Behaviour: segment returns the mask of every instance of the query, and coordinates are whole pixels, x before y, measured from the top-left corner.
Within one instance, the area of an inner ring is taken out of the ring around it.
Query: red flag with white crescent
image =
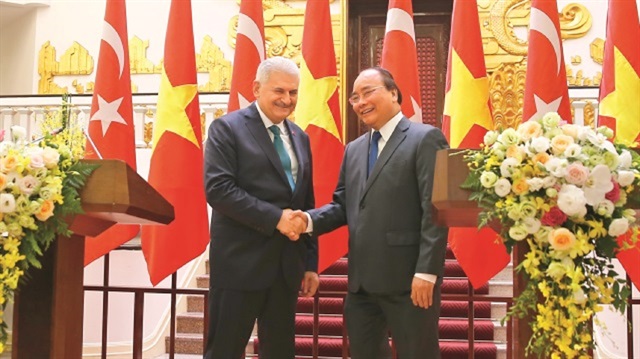
[[[453,6],[451,32],[443,122],[443,131],[452,148],[479,148],[487,131],[494,129],[489,99],[489,85],[484,58],[477,5],[475,0],[455,0]],[[503,243],[495,231],[487,227],[480,230],[473,228],[450,228],[448,242],[459,263],[476,289],[482,286],[509,263],[510,258]]]
[[[228,105],[228,112],[234,111],[246,107],[255,100],[252,87],[254,81],[258,66],[266,57],[264,39],[264,28],[262,0],[242,0],[238,20],[236,44]]]
[[[421,97],[417,61],[417,55],[412,5],[411,0],[390,0],[388,9],[385,34],[382,55],[381,66],[391,72],[403,96],[402,113],[412,121],[423,123]]]
[[[572,123],[565,66],[564,62],[562,41],[560,32],[558,8],[556,0],[532,0],[529,31],[529,39],[523,110],[523,121],[541,119],[547,112],[557,112],[564,121]]]
[[[131,90],[126,11],[125,0],[107,0],[94,90],[90,120],[88,126],[88,134],[92,141],[87,140],[85,158],[95,159],[100,157],[98,153],[105,159],[120,159],[136,170],[136,162]],[[115,225],[96,237],[87,237],[85,244],[85,265],[86,265],[136,236],[139,231],[140,225]]]

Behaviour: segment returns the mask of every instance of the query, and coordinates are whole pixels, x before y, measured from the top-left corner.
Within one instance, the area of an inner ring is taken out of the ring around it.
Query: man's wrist
[[[415,273],[415,275],[414,276],[420,279],[427,281],[431,283],[436,283],[437,279],[437,276],[433,274],[423,273]]]
[[[312,233],[313,231],[313,222],[311,218],[311,217],[308,212],[304,212],[307,218],[307,226],[304,233]]]

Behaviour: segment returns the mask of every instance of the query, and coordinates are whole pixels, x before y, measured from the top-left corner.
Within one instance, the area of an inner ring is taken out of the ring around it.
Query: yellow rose
[[[528,191],[529,187],[528,183],[527,183],[525,178],[520,178],[514,182],[511,189],[515,194],[520,195],[525,193]]]
[[[541,152],[536,154],[535,154],[532,159],[533,163],[535,164],[540,163],[545,164],[550,158],[549,154],[548,154],[545,152]]]
[[[44,200],[40,207],[35,214],[36,218],[41,221],[45,221],[50,217],[53,215],[53,211],[55,207],[53,202],[50,200]]]
[[[0,160],[0,170],[4,173],[8,173],[14,170],[16,167],[18,163],[18,159],[15,155],[11,154],[9,154]]]
[[[566,250],[572,248],[576,241],[576,237],[572,232],[565,228],[558,228],[550,231],[549,236],[549,242],[554,249],[560,251]]]
[[[551,141],[551,146],[554,153],[554,154],[558,155],[564,153],[564,152],[568,146],[574,143],[574,141],[573,137],[566,135],[562,134],[560,135],[556,135]]]

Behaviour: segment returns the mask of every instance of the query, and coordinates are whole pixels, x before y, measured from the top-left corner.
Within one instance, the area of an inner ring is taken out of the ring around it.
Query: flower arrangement
[[[532,336],[526,352],[555,358],[587,357],[588,349],[594,346],[591,331],[592,317],[606,304],[611,304],[617,310],[624,313],[630,288],[613,269],[612,261],[617,250],[637,243],[640,230],[634,225],[635,211],[628,206],[632,200],[639,204],[637,188],[640,184],[640,156],[625,146],[610,142],[613,132],[606,127],[594,128],[563,123],[557,113],[549,113],[539,120],[532,120],[502,131],[488,131],[480,150],[467,150],[464,157],[471,172],[462,187],[472,190],[471,199],[477,201],[483,210],[479,219],[479,227],[500,223],[502,239],[509,252],[517,242],[528,246],[528,251],[516,270],[525,273],[528,281],[524,291],[517,297],[507,316],[531,317]]]
[[[24,275],[30,267],[41,268],[39,258],[45,252],[57,235],[68,236],[72,235],[64,218],[82,212],[78,190],[82,188],[86,179],[95,168],[77,161],[83,152],[83,141],[77,141],[82,134],[78,127],[70,126],[68,122],[70,117],[69,105],[65,96],[62,110],[55,115],[48,116],[43,126],[46,136],[31,143],[26,140],[26,130],[18,126],[13,126],[8,137],[3,131],[0,135],[0,207],[0,354],[4,351],[7,338],[7,326],[4,320],[4,310],[13,297],[15,291],[24,279]],[[56,128],[56,131],[49,131],[48,128]]]

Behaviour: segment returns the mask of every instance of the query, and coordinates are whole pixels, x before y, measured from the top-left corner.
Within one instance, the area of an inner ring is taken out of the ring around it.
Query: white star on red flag
[[[118,111],[123,100],[123,96],[111,102],[106,101],[102,96],[98,95],[98,104],[99,108],[92,116],[90,121],[100,121],[102,128],[102,133],[105,137],[110,125],[114,122],[120,123],[126,126],[128,124]]]

